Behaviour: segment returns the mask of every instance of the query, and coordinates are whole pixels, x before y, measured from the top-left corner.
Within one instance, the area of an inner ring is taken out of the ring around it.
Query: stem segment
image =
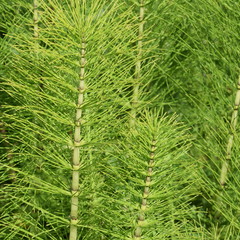
[[[144,16],[144,0],[141,0],[140,2],[139,21],[138,41],[137,46],[137,52],[138,50],[137,57],[137,61],[135,67],[135,83],[133,87],[132,107],[131,112],[130,126],[132,126],[135,124],[135,120],[137,112],[138,103],[139,97],[139,91],[141,76],[141,64],[143,52],[142,46],[143,48],[143,40],[142,42],[143,36]]]
[[[33,34],[35,41],[35,52],[38,53],[38,46],[39,30],[38,24],[39,20],[39,14],[38,7],[39,5],[38,0],[33,0],[33,23],[34,25]]]
[[[85,64],[86,60],[85,58],[86,46],[86,42],[84,37],[83,36],[81,48],[80,71],[79,77],[80,77],[79,87],[78,89],[79,91],[77,105],[75,122],[74,139],[73,159],[72,162],[72,188],[71,207],[71,211],[70,218],[71,216],[70,229],[70,233],[69,240],[76,240],[77,238],[77,234],[78,212],[78,207],[79,185],[79,180],[80,158],[81,136],[81,128],[82,110],[82,106],[84,101],[85,79]]]
[[[227,175],[229,167],[229,162],[231,158],[232,147],[233,145],[234,136],[236,128],[238,116],[238,111],[240,103],[240,75],[238,81],[238,82],[236,95],[235,100],[234,110],[232,114],[231,125],[231,134],[230,134],[227,146],[226,155],[225,161],[223,162],[221,172],[220,179],[220,183],[222,187],[224,187],[227,179]]]
[[[156,140],[153,140],[152,143],[150,155],[150,159],[148,164],[147,177],[146,175],[145,185],[143,193],[139,216],[138,215],[137,225],[134,232],[133,239],[136,240],[140,240],[142,236],[142,226],[144,225],[146,208],[147,208],[147,199],[149,195],[150,192],[151,178],[153,171],[154,161],[156,146]]]

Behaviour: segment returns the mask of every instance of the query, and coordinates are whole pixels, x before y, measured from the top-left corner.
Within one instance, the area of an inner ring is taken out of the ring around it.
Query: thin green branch
[[[232,114],[231,125],[231,134],[230,134],[227,146],[226,155],[225,161],[223,162],[220,177],[220,183],[222,187],[224,187],[227,179],[227,176],[229,168],[229,163],[231,159],[231,156],[234,139],[234,136],[236,128],[238,116],[238,111],[240,103],[240,75],[238,81],[236,96],[235,99],[234,110]]]
[[[84,101],[85,80],[85,66],[86,58],[85,60],[86,46],[86,41],[84,37],[83,36],[81,48],[80,71],[80,76],[79,91],[77,105],[75,122],[74,139],[73,159],[72,164],[72,188],[71,207],[71,211],[70,218],[71,216],[70,229],[70,233],[69,240],[76,240],[77,238],[77,234],[78,212],[78,207],[79,185],[79,177],[80,161],[80,157],[81,135],[81,128],[82,112],[82,108]]]

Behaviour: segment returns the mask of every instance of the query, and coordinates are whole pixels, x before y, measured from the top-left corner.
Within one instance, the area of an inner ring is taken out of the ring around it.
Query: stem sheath
[[[133,239],[134,240],[140,240],[142,237],[142,227],[144,224],[145,218],[145,214],[147,207],[147,199],[150,193],[151,178],[153,173],[154,159],[155,158],[156,142],[154,139],[152,142],[150,155],[150,159],[148,163],[148,168],[146,176],[144,189],[141,201],[142,201],[141,204],[138,218],[136,227],[134,232]]]

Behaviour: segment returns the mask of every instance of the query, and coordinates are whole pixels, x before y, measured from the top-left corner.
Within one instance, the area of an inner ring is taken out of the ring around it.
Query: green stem
[[[38,51],[38,44],[39,32],[39,28],[38,24],[39,20],[39,13],[38,8],[39,4],[38,0],[33,0],[33,23],[34,25],[33,34],[35,41],[35,50],[36,54]]]
[[[147,175],[146,177],[144,189],[141,201],[142,201],[140,209],[136,227],[133,235],[133,239],[136,240],[140,240],[142,236],[142,226],[144,226],[145,217],[145,213],[147,208],[147,199],[149,195],[150,192],[151,178],[153,171],[154,161],[156,146],[156,140],[153,140],[151,145],[150,159],[148,165]]]
[[[238,81],[238,82],[236,95],[235,100],[234,110],[232,114],[231,125],[231,134],[230,134],[227,146],[226,155],[225,161],[223,162],[220,177],[220,183],[222,187],[224,187],[227,179],[227,176],[229,168],[229,163],[231,159],[232,148],[233,146],[234,136],[236,128],[238,115],[238,111],[240,103],[240,75]]]
[[[83,38],[81,48],[80,72],[80,79],[79,86],[78,90],[79,90],[77,105],[75,121],[74,140],[73,156],[72,163],[72,188],[71,207],[71,211],[70,215],[71,219],[70,226],[70,231],[69,240],[76,240],[77,238],[77,233],[78,213],[78,207],[79,185],[79,177],[80,161],[80,157],[81,135],[81,129],[82,111],[82,107],[84,100],[84,95],[83,95],[85,88],[85,61],[86,63],[85,54],[86,50],[85,49],[86,47],[85,38]]]
[[[138,103],[139,99],[139,91],[141,76],[141,64],[143,52],[142,46],[143,48],[143,40],[142,42],[143,36],[144,16],[144,0],[141,0],[140,2],[139,21],[138,41],[137,46],[137,51],[138,51],[137,55],[137,59],[135,67],[135,77],[134,75],[135,80],[133,88],[132,106],[131,113],[130,126],[132,126],[135,124],[135,120],[137,112]]]
[[[39,59],[39,16],[39,1],[37,0],[33,0],[33,51],[35,55],[35,61],[36,69],[40,70]],[[38,83],[35,84],[36,90],[37,92],[38,90],[40,94],[43,90],[43,83],[42,78],[40,75],[37,80]],[[41,143],[41,135],[36,133],[36,146],[39,150],[39,151],[43,150],[43,147]],[[39,120],[36,114],[35,113],[34,119],[34,123],[35,121],[36,125],[39,125]],[[41,105],[41,97],[39,97],[35,100]],[[39,165],[37,166],[41,166],[42,162],[43,161],[39,159],[37,164]]]

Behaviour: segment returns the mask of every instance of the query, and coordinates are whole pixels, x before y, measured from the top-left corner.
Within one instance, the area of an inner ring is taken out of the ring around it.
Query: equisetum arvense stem
[[[133,88],[132,105],[130,122],[130,126],[132,126],[134,125],[137,112],[137,108],[139,99],[139,91],[141,76],[141,64],[143,52],[143,37],[144,17],[144,0],[140,0],[139,22],[138,40],[137,47],[137,59],[135,67],[135,77],[134,75],[135,80]]]
[[[39,5],[38,0],[33,0],[33,23],[34,25],[33,34],[35,41],[35,52],[39,51],[38,50],[38,46],[39,30],[38,24],[39,20],[39,13],[38,9]]]
[[[79,78],[80,78],[78,90],[79,90],[78,98],[77,103],[75,123],[74,138],[73,158],[72,161],[72,188],[71,207],[71,211],[70,216],[71,220],[70,225],[70,231],[69,240],[76,240],[77,238],[77,225],[79,220],[78,217],[78,207],[79,185],[79,180],[80,158],[80,148],[82,144],[81,143],[81,128],[82,112],[82,108],[84,100],[85,80],[85,65],[86,61],[85,57],[86,49],[86,42],[84,37],[83,36],[81,47],[80,70]]]
[[[220,179],[220,183],[222,187],[224,187],[227,179],[227,177],[229,166],[229,162],[231,158],[232,149],[233,145],[234,136],[236,128],[238,116],[238,111],[240,103],[240,74],[239,77],[237,86],[237,90],[235,99],[234,110],[232,114],[231,125],[231,134],[230,134],[227,146],[226,155],[225,161],[223,162],[221,172]]]
[[[133,239],[136,240],[140,240],[142,236],[142,226],[144,225],[146,208],[147,208],[147,199],[149,195],[150,191],[151,179],[153,172],[154,160],[155,156],[156,144],[156,140],[153,140],[152,142],[150,155],[150,159],[148,163],[148,167],[146,176],[144,189],[141,201],[141,204],[138,218],[135,230],[134,229]]]

